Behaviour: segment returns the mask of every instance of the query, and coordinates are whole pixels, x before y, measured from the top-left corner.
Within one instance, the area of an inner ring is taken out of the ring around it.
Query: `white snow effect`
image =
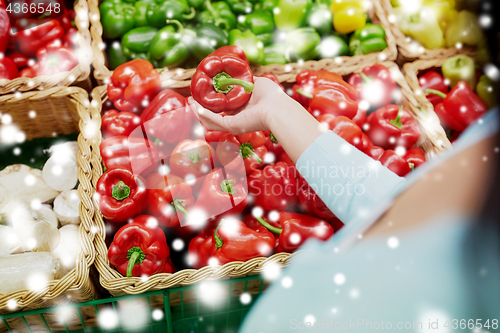
[[[35,273],[28,277],[27,281],[28,289],[32,291],[38,291],[44,289],[47,285],[48,281],[48,277],[43,273]]]
[[[252,215],[255,217],[262,217],[262,216],[264,212],[262,208],[258,206],[257,206],[252,209]]]
[[[115,312],[111,308],[107,308],[102,310],[99,313],[99,321],[100,325],[103,329],[108,330],[115,329],[118,325],[118,317]]]
[[[271,262],[263,267],[262,274],[265,280],[272,281],[279,277],[281,270],[282,269],[280,265],[274,262]]]
[[[207,218],[208,218],[207,214],[205,210],[195,208],[190,210],[190,214],[181,222],[181,226],[185,226],[190,225],[196,226],[198,228],[202,228],[207,222]]]
[[[202,303],[208,304],[216,306],[222,304],[226,300],[225,296],[227,296],[225,292],[225,288],[221,285],[215,282],[204,282],[200,284],[199,290],[199,296]]]
[[[275,162],[276,157],[274,153],[269,152],[264,155],[264,161],[266,164],[270,164]]]
[[[152,319],[156,321],[159,321],[163,319],[164,315],[164,311],[160,309],[156,309],[152,311]]]
[[[15,299],[11,299],[7,301],[7,308],[12,311],[16,310],[18,306],[18,304],[16,300]]]
[[[498,68],[494,65],[492,64],[488,64],[484,66],[484,72],[490,79],[494,81],[498,81],[500,77],[500,72]]]
[[[418,322],[427,323],[427,324],[422,325],[422,329],[419,330],[419,332],[436,333],[440,333],[449,332],[449,327],[444,327],[444,323],[452,318],[444,311],[439,309],[423,309],[418,317]],[[432,323],[436,323],[434,322],[438,321],[439,325],[433,327]],[[429,327],[429,320],[431,323],[431,327]]]
[[[177,251],[181,251],[184,247],[185,245],[183,240],[179,238],[176,238],[172,243],[172,248]]]
[[[301,240],[301,236],[297,233],[293,233],[291,234],[289,239],[292,244],[299,244]]]
[[[28,175],[24,178],[25,185],[26,184],[28,186],[32,186],[36,183],[36,179],[34,175],[30,174]]]
[[[277,222],[279,219],[279,212],[275,210],[268,212],[268,217],[270,221],[275,222]]]
[[[147,226],[150,228],[156,228],[158,226],[158,222],[156,218],[152,217],[147,220],[146,225]]]
[[[213,257],[212,257],[210,258],[209,258],[208,262],[208,266],[218,266],[219,264],[219,262],[217,258]]]
[[[351,145],[347,144],[342,144],[340,148],[340,152],[345,155],[347,155],[351,153]]]
[[[308,314],[310,315],[306,315],[304,319],[304,322],[307,326],[308,324],[312,326],[316,322],[316,318],[312,315]]]
[[[19,156],[21,153],[21,149],[18,147],[17,147],[13,149],[13,153],[15,156]]]
[[[341,273],[338,273],[334,275],[333,279],[334,283],[338,285],[342,285],[344,284],[346,280],[345,275]]]
[[[354,288],[352,289],[351,289],[349,294],[351,298],[355,299],[359,298],[360,294],[360,291],[358,289]]]
[[[281,284],[283,287],[288,289],[288,288],[292,287],[293,283],[293,279],[291,277],[287,276],[286,276],[282,278],[281,283]]]
[[[240,301],[241,303],[246,305],[250,303],[252,299],[251,295],[248,293],[243,293],[240,297]]]
[[[332,308],[331,312],[334,314],[336,314],[338,311],[338,309],[336,308]]]
[[[394,249],[398,247],[399,245],[399,240],[398,238],[393,236],[388,239],[387,244],[389,248]]]

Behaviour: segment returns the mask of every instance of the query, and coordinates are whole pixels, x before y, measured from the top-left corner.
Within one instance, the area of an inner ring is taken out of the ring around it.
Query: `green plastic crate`
[[[225,333],[236,332],[244,317],[255,301],[261,294],[267,285],[261,276],[252,276],[242,278],[209,282],[204,282],[194,285],[144,293],[137,295],[128,295],[103,299],[98,299],[83,303],[72,303],[58,307],[16,312],[9,314],[0,314],[0,332],[63,332],[82,333],[105,332],[112,333],[131,332],[140,333],[144,332],[157,333],[164,332],[173,333],[210,332]]]

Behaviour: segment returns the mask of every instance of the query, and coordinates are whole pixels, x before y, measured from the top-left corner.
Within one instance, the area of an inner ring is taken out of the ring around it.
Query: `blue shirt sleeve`
[[[352,220],[368,214],[368,208],[382,199],[387,197],[399,187],[404,187],[405,179],[397,175],[385,167],[379,162],[374,160],[331,131],[327,131],[314,141],[301,156],[297,162],[297,169],[332,212],[346,225]]]

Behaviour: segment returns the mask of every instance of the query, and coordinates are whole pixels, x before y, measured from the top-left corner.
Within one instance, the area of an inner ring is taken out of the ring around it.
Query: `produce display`
[[[17,32],[11,32],[11,28],[5,5],[0,0],[0,55],[0,79],[14,79],[18,77],[34,77],[42,75],[52,75],[73,69],[78,63],[77,53],[79,48],[78,39],[78,31],[73,25],[75,14],[73,10],[60,17],[41,24],[35,14],[31,20],[25,18],[17,20]]]
[[[421,46],[427,49],[448,48],[455,47],[459,49],[465,46],[477,46],[485,51],[486,47],[484,38],[478,18],[475,14],[465,8],[461,8],[460,1],[450,0],[391,0],[393,11],[401,31],[408,37]]]
[[[447,131],[448,137],[453,141],[470,125],[482,116],[490,109],[497,105],[498,85],[487,76],[480,71],[476,69],[475,61],[470,57],[463,55],[457,55],[446,60],[440,69],[432,69],[422,73],[419,77],[419,84],[424,91],[428,100],[434,105],[434,110],[438,116],[442,125]]]
[[[257,0],[245,1],[224,0],[220,1],[202,0],[193,1],[179,0],[138,1],[106,0],[99,5],[104,40],[107,46],[108,66],[113,69],[126,62],[135,59],[145,59],[151,62],[155,68],[172,67],[194,68],[209,54],[222,46],[235,45],[243,49],[251,65],[283,64],[294,62],[350,55],[359,55],[382,51],[386,48],[385,31],[380,25],[372,24],[367,14],[366,2],[362,0]]]
[[[26,289],[36,289],[40,283],[60,278],[75,268],[81,249],[78,227],[80,223],[79,208],[80,199],[75,188],[77,184],[77,166],[76,155],[78,151],[78,142],[68,142],[52,146],[49,150],[51,156],[41,170],[18,164],[9,166],[0,172],[0,295]]]
[[[203,129],[187,104],[186,97],[171,89],[160,90],[159,73],[145,59],[136,59],[117,67],[107,87],[110,103],[102,118],[104,137],[100,149],[105,169],[96,186],[101,213],[111,228],[108,234],[110,264],[125,276],[147,276],[159,273],[170,273],[180,269],[247,260],[280,252],[293,252],[310,237],[325,240],[331,237],[342,225],[297,171],[294,165],[272,133],[259,131],[237,135]],[[289,93],[323,125],[369,156],[400,176],[405,176],[426,161],[424,151],[415,145],[420,137],[420,128],[407,110],[392,101],[398,87],[387,67],[377,64],[345,77],[325,70],[300,72]],[[193,98],[210,111],[230,113],[247,103],[253,91],[253,77],[247,54],[236,46],[222,46],[202,60],[193,76],[190,90]],[[187,260],[171,247],[176,238],[188,243]],[[270,193],[269,188],[286,189],[278,194]],[[274,75],[267,73],[267,77],[280,84]]]

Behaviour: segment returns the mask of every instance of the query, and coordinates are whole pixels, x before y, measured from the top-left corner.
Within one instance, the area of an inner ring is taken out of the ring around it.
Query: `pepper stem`
[[[272,132],[270,134],[270,140],[274,143],[278,143],[278,141],[275,136],[274,136]]]
[[[224,242],[223,241],[220,237],[217,236],[217,233],[219,229],[221,224],[224,220],[221,220],[220,224],[217,227],[214,231],[214,237],[216,244],[216,249],[218,249],[223,246]]]
[[[190,158],[193,163],[194,164],[199,164],[199,162],[201,158],[201,154],[199,152],[195,151],[196,152],[191,152],[188,154],[189,160]]]
[[[129,197],[130,193],[130,187],[126,185],[123,181],[119,181],[117,184],[112,187],[112,197],[115,199],[120,201],[125,199]]]
[[[281,234],[282,230],[282,229],[277,228],[271,225],[263,219],[261,218],[263,217],[255,217],[260,224],[270,231],[277,234]]]
[[[192,7],[190,7],[190,13],[188,14],[183,14],[183,18],[186,20],[190,20],[194,18],[196,14],[196,12],[194,8]]]
[[[137,264],[141,264],[145,258],[145,254],[144,253],[141,249],[140,247],[132,247],[132,248],[128,250],[127,257],[129,260],[127,268],[127,277],[132,277],[132,273],[134,265]]]
[[[414,171],[415,168],[414,163],[409,163],[409,168],[410,166],[411,171]]]
[[[178,197],[176,197],[171,203],[177,211],[179,211],[183,213],[185,217],[188,214],[186,210],[182,204],[183,202],[184,204],[185,200],[183,200]]]
[[[183,34],[184,27],[183,26],[181,22],[177,20],[173,20],[167,19],[166,21],[167,25],[170,24],[172,24],[178,27],[177,33],[182,34]]]
[[[262,163],[262,159],[256,154],[253,147],[251,143],[242,143],[240,147],[240,154],[241,154],[243,158],[248,158],[253,157],[259,164]]]
[[[235,193],[234,185],[236,182],[235,180],[231,179],[226,179],[228,180],[223,180],[220,185],[221,190],[226,193],[228,193],[234,195]]]
[[[301,95],[306,96],[304,97],[311,98],[312,100],[313,96],[313,95],[304,91],[300,89],[297,89],[296,92]]]
[[[160,140],[159,138],[156,138],[154,142],[152,143],[156,146],[159,144]]]
[[[233,87],[233,85],[239,85],[243,87],[246,93],[251,93],[254,87],[253,83],[244,80],[232,78],[230,75],[224,72],[220,72],[213,79],[213,86],[216,91],[222,93],[227,94]]]
[[[361,72],[359,74],[363,80],[363,84],[369,84],[373,79],[373,78],[366,75],[365,73]]]
[[[431,94],[436,95],[444,99],[445,98],[448,96],[444,93],[440,91],[433,89],[426,89],[425,92],[426,96],[427,95]]]
[[[401,129],[403,126],[401,122],[402,107],[400,105],[399,111],[398,109],[397,117],[389,122],[391,123],[391,124],[395,126],[399,129]]]

